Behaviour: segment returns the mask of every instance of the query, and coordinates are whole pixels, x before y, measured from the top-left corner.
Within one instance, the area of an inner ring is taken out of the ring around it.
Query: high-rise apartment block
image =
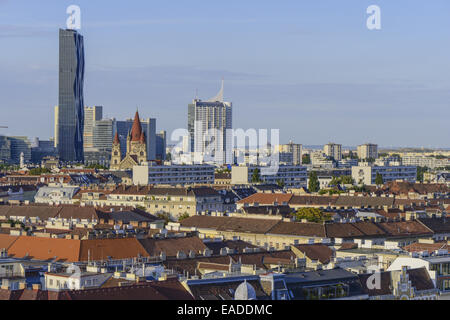
[[[74,162],[80,162],[84,161],[83,148],[84,114],[84,99],[83,95],[84,79],[84,41],[83,36],[76,31],[67,29],[66,30],[60,29],[59,34],[59,101],[57,113],[58,122],[57,125],[58,135],[57,133],[59,154],[61,161]]]
[[[330,143],[324,146],[324,148],[323,152],[324,152],[326,156],[333,158],[335,161],[339,161],[342,160],[342,145],[333,143]]]
[[[295,144],[292,142],[288,143],[290,144],[280,145],[278,147],[278,151],[280,155],[280,162],[290,162],[288,161],[283,161],[283,159],[288,159],[292,160],[290,161],[292,165],[302,165],[302,147],[304,147],[300,144]]]
[[[374,144],[365,144],[357,147],[357,150],[358,158],[362,160],[371,159],[377,159],[378,157],[378,145]]]

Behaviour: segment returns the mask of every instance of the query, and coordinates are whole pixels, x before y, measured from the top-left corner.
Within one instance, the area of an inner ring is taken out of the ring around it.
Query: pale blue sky
[[[370,141],[386,146],[450,147],[450,77],[450,2],[446,0],[425,1],[421,0],[372,1],[360,0],[295,0],[273,1],[256,0],[126,1],[42,0],[38,1],[0,0],[0,125],[9,125],[1,134],[36,136],[47,138],[53,135],[53,108],[58,98],[58,28],[65,27],[67,6],[78,4],[82,11],[82,33],[85,37],[86,62],[85,101],[87,105],[103,105],[107,116],[119,118],[132,117],[138,105],[143,117],[157,117],[158,131],[186,127],[187,105],[193,98],[197,89],[201,98],[211,98],[219,90],[221,77],[226,78],[225,97],[234,103],[234,128],[280,128],[282,141],[292,140],[305,144],[323,144],[331,141],[350,146]],[[380,5],[382,14],[382,31],[369,31],[366,27],[366,8],[372,4]]]

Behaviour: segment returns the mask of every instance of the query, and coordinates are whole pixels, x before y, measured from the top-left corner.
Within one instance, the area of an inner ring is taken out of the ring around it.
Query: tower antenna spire
[[[213,98],[208,101],[209,102],[223,102],[224,100],[224,79],[222,76],[222,83],[221,88],[218,94]]]

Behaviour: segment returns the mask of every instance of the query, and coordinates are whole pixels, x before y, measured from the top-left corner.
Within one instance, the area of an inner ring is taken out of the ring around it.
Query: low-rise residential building
[[[439,296],[439,291],[435,286],[430,276],[425,268],[410,269],[405,266],[400,270],[391,271],[372,274],[365,274],[359,275],[360,280],[365,292],[370,296],[369,300],[437,300]]]
[[[307,168],[303,166],[279,165],[277,169],[272,170],[268,167],[248,166],[234,166],[232,169],[232,185],[240,185],[252,183],[255,170],[259,170],[259,180],[271,184],[275,184],[282,183],[284,187],[299,188],[307,186]],[[270,172],[266,174],[266,170]]]
[[[183,185],[210,184],[214,184],[215,166],[205,164],[191,165],[158,165],[154,163],[145,163],[142,165],[133,167],[133,183],[136,185]]]
[[[34,199],[35,203],[46,204],[72,204],[73,202],[72,200],[74,196],[80,188],[76,186],[65,186],[58,184],[57,185],[40,187]]]
[[[409,257],[399,257],[392,263],[388,270],[391,271],[402,270],[406,266],[413,269],[420,268],[425,268],[438,289],[442,294],[449,295],[450,293],[450,256],[446,250],[440,250],[432,255],[430,252],[414,253]]]

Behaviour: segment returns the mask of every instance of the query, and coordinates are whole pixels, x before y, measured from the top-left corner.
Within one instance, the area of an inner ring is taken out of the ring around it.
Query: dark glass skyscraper
[[[84,100],[83,96],[84,76],[84,43],[83,36],[74,30],[66,30],[60,29],[59,36],[59,102],[58,125],[58,148],[60,160],[70,162],[80,162],[84,161],[83,146],[84,116]]]

